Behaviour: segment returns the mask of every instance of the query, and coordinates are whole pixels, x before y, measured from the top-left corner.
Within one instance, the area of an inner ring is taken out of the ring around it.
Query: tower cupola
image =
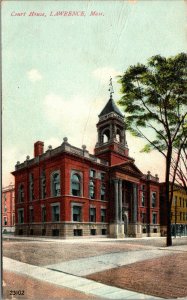
[[[106,157],[102,155],[108,151],[112,151],[120,154],[121,155],[128,156],[128,148],[126,140],[125,128],[124,117],[122,113],[117,106],[113,99],[112,93],[113,94],[114,92],[112,82],[112,78],[110,78],[110,82],[109,87],[110,97],[108,101],[103,109],[99,115],[99,121],[97,124],[98,138],[97,143],[95,147],[95,155],[98,155],[106,159]]]

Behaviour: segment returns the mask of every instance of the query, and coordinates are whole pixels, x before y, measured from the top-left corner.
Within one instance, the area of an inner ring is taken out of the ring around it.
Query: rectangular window
[[[30,201],[34,200],[34,179],[33,174],[29,174],[29,197]]]
[[[145,204],[145,192],[142,191],[141,200],[141,204],[144,208]]]
[[[74,236],[82,236],[83,235],[82,230],[83,229],[74,229]]]
[[[55,205],[53,206],[52,207],[52,222],[56,222],[60,221],[60,209],[59,205]]]
[[[20,184],[18,190],[18,201],[19,203],[24,202],[24,188],[23,184]]]
[[[95,199],[95,184],[93,180],[90,180],[89,185],[89,196],[91,199]]]
[[[153,208],[156,207],[156,192],[152,192],[152,206]]]
[[[153,224],[157,224],[157,215],[158,214],[154,213],[152,215],[152,222]]]
[[[30,223],[33,223],[34,221],[34,212],[33,207],[31,210],[30,208],[30,213],[29,217]]]
[[[101,181],[105,181],[105,173],[101,173],[100,175],[101,177]]]
[[[102,182],[101,187],[101,200],[106,200],[105,197],[105,186]]]
[[[19,210],[18,211],[18,223],[20,224],[24,223],[24,213],[23,209]]]
[[[185,212],[183,212],[183,221],[185,221]]]
[[[182,201],[181,197],[179,197],[180,207],[182,207]]]
[[[101,222],[106,222],[106,209],[101,209]]]
[[[46,222],[46,207],[42,207],[42,222]]]
[[[92,169],[90,171],[90,176],[91,178],[95,178],[96,171]]]
[[[102,235],[106,235],[107,234],[107,230],[106,229],[102,229],[101,231]]]
[[[60,171],[56,171],[52,173],[51,178],[51,187],[52,197],[56,197],[61,195],[60,180]]]
[[[81,213],[82,207],[80,206],[73,206],[73,221],[77,222],[81,222],[82,214]]]
[[[90,208],[90,222],[96,222],[96,208]]]
[[[182,220],[182,212],[180,212],[180,220]]]
[[[143,212],[141,213],[142,223],[146,223],[146,214]]]
[[[90,231],[90,235],[96,235],[96,229],[91,229]]]
[[[46,180],[44,176],[43,176],[41,180],[41,198],[44,199],[46,198]]]
[[[59,229],[52,229],[52,236],[59,236]]]

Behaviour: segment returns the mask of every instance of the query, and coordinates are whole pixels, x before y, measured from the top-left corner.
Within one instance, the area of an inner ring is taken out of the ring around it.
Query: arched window
[[[93,181],[94,180],[90,180],[89,187],[89,196],[91,199],[95,199],[95,185]]]
[[[117,129],[116,136],[116,140],[119,142],[121,142],[121,133],[119,129]]]
[[[61,192],[60,185],[60,175],[59,170],[58,172],[54,172],[51,177],[51,189],[52,195],[53,197],[60,196]]]
[[[107,143],[109,141],[110,137],[110,131],[111,130],[107,129],[103,131],[102,136],[102,143]]]
[[[19,188],[18,189],[18,202],[24,202],[24,188],[23,184],[20,184]]]
[[[80,196],[81,194],[81,180],[79,174],[75,173],[73,175],[72,173],[71,182],[71,191],[72,195],[76,196]]]
[[[105,185],[103,184],[101,184],[101,200],[105,200]]]

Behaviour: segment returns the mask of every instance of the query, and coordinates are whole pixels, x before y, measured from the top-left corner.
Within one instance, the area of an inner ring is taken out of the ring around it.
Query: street
[[[65,299],[69,298],[88,299],[102,298],[123,299],[122,295],[126,295],[126,299],[146,299],[167,298],[169,299],[183,297],[187,297],[187,237],[173,239],[173,246],[169,248],[165,247],[165,238],[152,238],[136,239],[130,238],[117,240],[104,238],[80,239],[66,240],[58,239],[7,237],[3,240],[4,272],[4,299],[23,299]],[[24,295],[12,295],[11,291],[20,291],[24,289]],[[48,289],[52,292],[46,293]]]

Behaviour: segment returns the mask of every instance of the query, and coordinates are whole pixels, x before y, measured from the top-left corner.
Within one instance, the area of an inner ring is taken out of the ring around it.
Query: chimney
[[[34,157],[36,157],[43,154],[44,150],[44,142],[40,141],[36,141],[38,142],[34,143]]]

